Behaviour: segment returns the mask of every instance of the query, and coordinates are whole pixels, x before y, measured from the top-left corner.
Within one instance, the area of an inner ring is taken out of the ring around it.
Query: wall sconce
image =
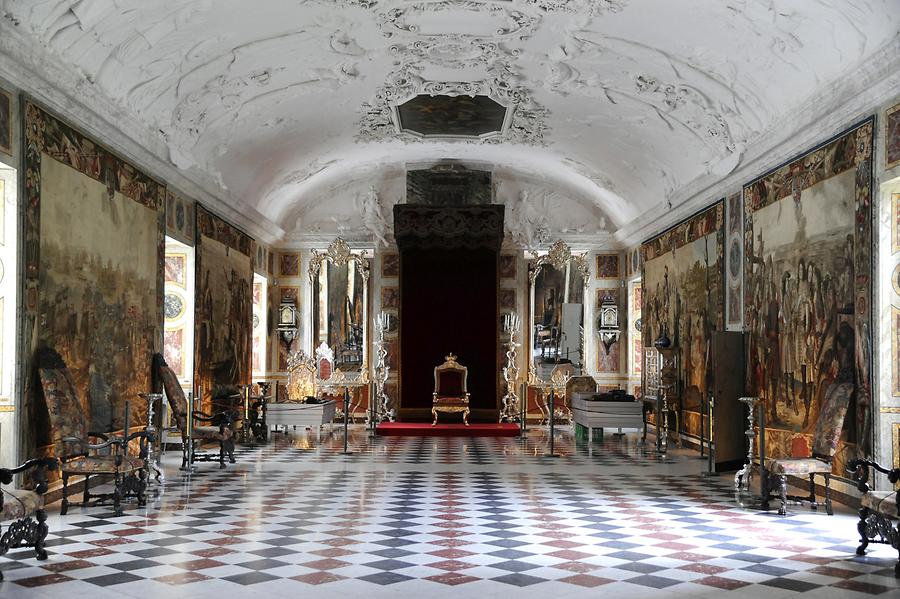
[[[297,336],[298,331],[297,318],[297,311],[293,300],[287,298],[283,298],[278,310],[278,314],[276,330],[285,346],[289,350],[293,341]]]
[[[618,341],[620,333],[618,319],[618,305],[614,299],[608,297],[602,301],[600,308],[600,313],[597,322],[597,328],[600,339],[607,353],[610,351],[610,347]]]

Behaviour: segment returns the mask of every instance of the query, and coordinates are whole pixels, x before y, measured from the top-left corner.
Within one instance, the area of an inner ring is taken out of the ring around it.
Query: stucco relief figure
[[[389,245],[385,235],[389,231],[390,226],[384,216],[379,196],[373,185],[366,194],[357,200],[357,204],[358,210],[362,218],[363,225],[366,230],[373,234],[376,239],[385,247]]]
[[[507,227],[513,239],[528,249],[533,249],[542,243],[546,243],[549,239],[551,230],[548,215],[550,211],[549,203],[546,193],[536,202],[531,201],[528,190],[522,189],[519,194],[517,201],[513,202],[509,211],[509,217],[507,223]]]

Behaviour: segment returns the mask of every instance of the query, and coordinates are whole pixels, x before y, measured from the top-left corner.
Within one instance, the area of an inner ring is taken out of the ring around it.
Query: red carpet
[[[420,422],[383,422],[376,427],[376,434],[382,436],[422,436],[445,437],[455,436],[466,437],[513,437],[518,435],[520,430],[518,425],[511,423],[473,423],[468,426],[461,424],[438,424],[433,427],[430,423]]]

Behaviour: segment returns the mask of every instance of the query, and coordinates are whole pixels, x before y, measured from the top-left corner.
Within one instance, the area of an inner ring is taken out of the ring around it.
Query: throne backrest
[[[440,397],[464,397],[467,392],[467,368],[457,363],[455,355],[450,354],[444,363],[434,369],[435,387],[434,394]]]
[[[813,454],[817,456],[824,456],[833,457],[837,449],[849,403],[853,394],[854,388],[853,383],[840,383],[831,385],[822,403],[813,438]]]
[[[316,375],[319,380],[326,381],[330,379],[334,371],[334,352],[326,343],[322,342],[316,349]]]
[[[172,415],[172,419],[185,439],[187,435],[187,425],[188,403],[185,394],[174,373],[168,365],[162,354],[158,353],[153,355],[153,364],[155,392],[160,392],[159,385],[164,389]]]
[[[88,429],[85,415],[77,396],[73,379],[62,357],[53,348],[41,348],[37,357],[39,377],[49,415],[52,442],[57,456],[69,455],[86,452],[85,441],[71,442],[62,440],[67,437],[73,437],[82,440],[86,440]]]

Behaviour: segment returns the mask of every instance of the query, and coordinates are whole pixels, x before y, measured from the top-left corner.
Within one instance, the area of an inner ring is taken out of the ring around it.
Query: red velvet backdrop
[[[449,352],[457,354],[459,363],[468,368],[468,390],[471,394],[470,407],[473,411],[472,420],[478,419],[478,410],[497,410],[498,304],[497,300],[499,251],[491,249],[449,249],[413,247],[401,251],[401,340],[400,349],[401,420],[429,419],[434,386],[433,369],[442,363]],[[481,412],[481,420],[491,417]]]

